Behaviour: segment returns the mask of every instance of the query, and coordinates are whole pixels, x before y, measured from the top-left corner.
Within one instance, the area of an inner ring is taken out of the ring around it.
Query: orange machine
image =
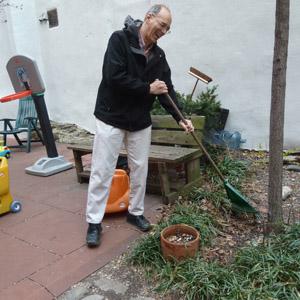
[[[105,213],[114,213],[123,211],[127,210],[129,203],[129,194],[130,190],[129,177],[127,173],[122,169],[116,169],[112,182],[111,187],[110,193],[106,208]]]

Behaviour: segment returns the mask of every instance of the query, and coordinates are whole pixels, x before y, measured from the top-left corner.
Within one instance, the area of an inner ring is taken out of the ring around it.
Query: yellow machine
[[[9,186],[9,176],[7,159],[4,157],[0,157],[0,215],[9,212],[13,212],[15,213],[20,211],[21,209],[21,203],[18,201],[14,201],[10,193]]]

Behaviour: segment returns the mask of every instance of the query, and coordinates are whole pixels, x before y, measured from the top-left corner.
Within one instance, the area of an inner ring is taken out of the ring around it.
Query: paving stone
[[[84,246],[81,248],[65,256],[54,264],[50,265],[49,267],[35,273],[30,278],[45,287],[53,294],[56,296],[60,295],[73,284],[78,282],[88,275],[107,264],[110,260],[124,252],[127,248],[128,243],[136,239],[140,234],[132,230],[115,230],[111,228],[108,233],[104,232],[101,247],[91,249]]]
[[[94,284],[99,288],[104,291],[109,291],[109,290],[113,291],[117,294],[119,294],[124,295],[128,289],[129,288],[122,283],[116,280],[109,279],[105,278],[100,278],[100,279],[95,281]]]
[[[26,279],[23,280],[13,285],[8,288],[1,291],[0,292],[0,299],[3,300],[53,300],[53,295],[52,295],[44,288],[38,284],[33,281]]]
[[[149,297],[145,297],[139,296],[137,297],[131,297],[130,300],[154,300],[156,299]]]
[[[90,285],[91,284],[86,284],[84,287],[83,285],[74,287],[70,290],[65,293],[66,294],[62,296],[61,300],[81,300],[84,295],[88,293],[88,289]]]
[[[287,170],[292,171],[300,172],[300,166],[298,165],[289,165],[288,167],[287,165]]]
[[[65,255],[84,246],[85,242],[84,238],[86,231],[86,223],[83,217],[62,210],[54,209],[50,209],[34,217],[30,218],[27,222],[18,224],[9,228],[5,229],[8,233],[37,246],[50,251],[50,252],[61,255]]]
[[[20,223],[26,222],[26,221],[34,216],[44,212],[50,209],[49,205],[40,204],[33,201],[28,200],[26,195],[24,196],[16,198],[14,193],[12,190],[12,195],[14,199],[14,200],[18,200],[20,201],[22,205],[22,209],[19,213],[13,214],[14,213],[9,213],[2,217],[0,217],[0,227],[2,230],[8,228],[17,224]]]
[[[105,298],[103,296],[94,294],[95,295],[90,295],[86,297],[82,298],[82,300],[104,300]]]
[[[44,250],[31,245],[24,241],[19,240],[11,236],[7,236],[1,239],[0,246],[0,290],[8,287],[20,281],[26,277],[33,273],[37,270],[41,269],[52,263],[59,258],[59,257]]]
[[[55,299],[64,292],[74,284],[79,282],[127,250],[129,244],[142,234],[126,222],[125,213],[121,215],[105,216],[102,245],[97,249],[88,249],[85,245],[85,240],[87,225],[85,219],[85,213],[86,197],[88,184],[78,184],[75,169],[68,170],[48,177],[35,176],[24,173],[24,169],[46,155],[45,147],[38,143],[33,143],[31,152],[27,153],[22,149],[14,149],[9,163],[10,181],[10,190],[13,198],[21,201],[24,209],[19,213],[0,216],[0,253],[4,253],[0,258],[0,299],[9,300],[42,300]],[[125,295],[117,294],[113,291],[104,291],[98,295],[98,287],[94,290],[89,287],[85,291],[81,288],[89,285],[75,284],[68,300],[81,299],[89,294],[94,294],[95,299],[128,299],[128,289]],[[152,222],[152,216],[157,214],[156,208],[161,202],[161,197],[147,194],[145,199],[146,215]],[[56,144],[58,153],[63,156],[69,161],[73,161],[73,154],[66,145]],[[11,144],[15,143],[14,139]]]

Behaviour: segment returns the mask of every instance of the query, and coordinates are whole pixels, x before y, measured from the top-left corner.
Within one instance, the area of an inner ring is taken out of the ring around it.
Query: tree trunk
[[[272,86],[271,95],[270,131],[270,137],[269,142],[270,150],[269,173],[269,182],[268,199],[269,209],[268,220],[269,224],[268,228],[272,231],[277,231],[280,227],[283,221],[282,200],[282,177],[283,159],[282,155],[283,147],[284,116],[286,81],[286,74],[288,50],[289,26],[289,12],[290,0],[276,0],[276,11],[274,53],[273,60]]]

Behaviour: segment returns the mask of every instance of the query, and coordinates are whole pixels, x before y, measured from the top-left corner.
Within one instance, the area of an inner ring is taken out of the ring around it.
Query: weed
[[[197,204],[177,203],[174,207],[170,217],[166,220],[163,220],[157,224],[151,233],[143,238],[137,243],[128,257],[130,262],[147,268],[147,270],[160,271],[162,267],[166,263],[160,252],[160,232],[166,227],[170,225],[183,223],[195,227],[200,232],[202,245],[206,245],[210,243],[211,239],[218,233],[218,225],[209,214],[201,210]]]
[[[198,299],[234,300],[253,299],[274,299],[283,300],[288,299],[295,300],[300,298],[300,224],[287,227],[283,234],[269,237],[264,243],[256,245],[250,245],[240,250],[231,264],[227,265],[221,265],[216,262],[206,262],[199,255],[195,258],[179,262],[166,262],[160,261],[159,268],[156,268],[156,272],[157,290],[166,293],[171,291],[181,295],[185,295],[185,299],[191,300]],[[148,261],[153,265],[153,261],[156,256],[153,256],[153,259]]]

